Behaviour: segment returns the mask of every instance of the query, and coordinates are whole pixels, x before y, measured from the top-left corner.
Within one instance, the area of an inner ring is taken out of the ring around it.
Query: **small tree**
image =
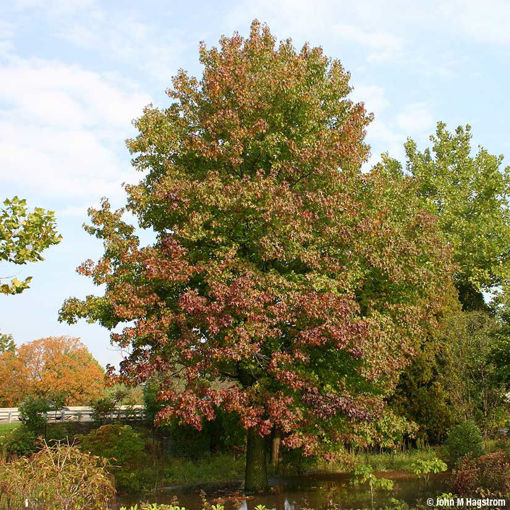
[[[53,409],[51,402],[49,400],[42,398],[29,396],[19,405],[20,419],[28,429],[36,433],[41,433],[45,428],[48,420],[47,413]]]
[[[480,430],[472,420],[468,420],[453,427],[448,432],[447,439],[445,443],[445,446],[449,456],[450,464],[453,465],[460,459],[470,453],[474,457],[478,457],[483,454],[483,438]]]
[[[374,508],[374,501],[375,491],[379,490],[386,491],[391,491],[394,487],[393,481],[385,478],[379,478],[375,476],[371,467],[367,465],[359,464],[352,473],[352,479],[351,483],[355,486],[364,485],[368,485],[370,490],[371,500],[371,508]]]
[[[423,478],[426,484],[428,484],[430,479],[430,474],[435,474],[440,473],[447,470],[447,465],[440,459],[435,457],[431,459],[418,459],[411,464],[411,468],[412,472],[418,476],[418,478]]]

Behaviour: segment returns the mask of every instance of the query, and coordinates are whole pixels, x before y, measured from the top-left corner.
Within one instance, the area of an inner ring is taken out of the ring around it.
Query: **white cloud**
[[[0,39],[11,39],[14,34],[14,28],[13,24],[7,22],[2,20],[0,20]]]
[[[393,1],[394,7],[389,9],[386,2],[352,2],[333,0],[317,0],[313,2],[302,0],[295,1],[289,0],[245,0],[236,4],[226,18],[229,25],[243,25],[248,21],[256,17],[262,21],[267,21],[275,32],[283,37],[289,34],[320,44],[335,43],[339,38],[359,46],[368,53],[366,59],[370,62],[395,59],[400,57],[404,48],[404,40],[395,33],[403,26],[395,21],[396,17],[407,16],[404,0]],[[382,25],[385,29],[381,30]]]
[[[423,132],[431,129],[434,125],[434,119],[426,103],[420,102],[409,104],[397,115],[396,119],[398,127],[409,135],[414,135],[423,133]]]
[[[60,215],[70,217],[75,217],[84,218],[88,215],[87,214],[88,207],[84,206],[71,206],[67,207],[62,208],[64,209],[57,210],[57,214]]]
[[[178,69],[178,57],[185,46],[185,42],[188,36],[183,32],[173,29],[168,29],[162,34],[152,26],[145,24],[127,16],[119,17],[102,12],[100,16],[88,16],[77,21],[73,18],[69,19],[67,23],[62,23],[55,33],[56,36],[84,49],[101,52],[135,68],[142,69],[150,74],[153,78],[168,85],[171,75]]]
[[[356,43],[365,47],[370,51],[366,59],[372,62],[377,61],[390,60],[394,60],[401,55],[403,47],[403,40],[390,33],[381,31],[366,30],[354,25],[342,24],[336,24],[333,29],[337,35],[349,41]]]
[[[51,12],[62,14],[72,13],[84,9],[96,8],[97,4],[97,0],[15,0],[14,5],[18,10],[39,8]]]
[[[510,32],[509,28],[510,12],[510,3],[506,0],[484,0],[483,2],[478,0],[451,0],[448,2],[444,2],[440,7],[444,17],[452,21],[453,26],[459,31],[462,32],[476,41],[506,45],[510,44]]]
[[[362,85],[364,84],[355,86],[353,91],[351,94],[352,99],[357,102],[363,102],[367,110],[377,116],[390,105],[384,90],[382,87],[374,85]]]
[[[12,39],[14,35],[14,25],[5,21],[0,20],[0,55],[6,55],[11,52],[13,47],[12,43]]]
[[[140,106],[150,101],[148,96],[138,91],[132,83],[110,74],[102,74],[86,70],[76,65],[67,65],[56,61],[11,59],[4,67],[0,68],[0,81],[2,85],[0,92],[2,103],[24,116],[26,121],[69,128],[103,126],[107,126],[111,128],[124,127],[136,114],[140,113]]]
[[[116,5],[96,0],[15,0],[15,7],[28,16],[37,16],[48,22],[51,27],[51,37],[66,41],[76,47],[90,51],[98,56],[100,60],[113,59],[117,68],[122,64],[150,75],[152,80],[168,85],[170,78],[179,67],[179,58],[189,43],[196,45],[199,38],[189,31],[167,25],[149,24],[140,21],[140,14],[128,3]],[[170,4],[162,7],[165,15],[174,7]]]
[[[0,182],[25,190],[33,190],[48,196],[95,198],[99,196],[120,193],[120,183],[130,178],[134,172],[130,168],[122,141],[133,132],[129,122],[141,113],[143,106],[150,102],[150,98],[136,89],[132,84],[111,75],[97,73],[53,61],[10,59],[0,70],[0,81],[3,85],[0,92]]]
[[[372,151],[370,159],[364,166],[365,169],[369,169],[380,160],[380,153],[387,152],[393,157],[401,161],[405,159],[405,153],[403,145],[408,137],[412,137],[422,142],[432,131],[435,123],[435,120],[427,104],[422,102],[408,104],[402,108],[398,114],[389,116],[390,112],[385,110],[382,114],[378,114],[381,110],[376,111],[375,120],[367,127],[367,142],[371,145]],[[388,106],[388,102],[383,102],[383,109]],[[375,95],[375,97],[381,94],[380,89]],[[370,104],[367,100],[367,107]],[[386,98],[383,94],[382,99]]]

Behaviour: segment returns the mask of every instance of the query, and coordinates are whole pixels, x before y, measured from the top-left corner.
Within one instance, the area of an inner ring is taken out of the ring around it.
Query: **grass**
[[[419,459],[422,460],[430,460],[434,458],[441,457],[441,449],[424,448],[422,449],[411,449],[404,452],[386,453],[377,453],[362,455],[358,455],[358,460],[372,467],[374,471],[403,471],[410,472],[412,463]]]
[[[20,426],[22,424],[18,422],[13,422],[15,423],[0,423],[0,435],[3,435],[12,430]]]
[[[419,459],[426,460],[430,460],[436,457],[441,458],[442,452],[440,448],[425,448],[423,449],[410,449],[403,452],[398,452],[388,453],[384,452],[380,453],[358,453],[352,459],[356,465],[359,463],[371,466],[373,471],[380,472],[394,471],[411,472],[411,467],[412,463]],[[348,466],[344,463],[319,463],[316,468],[332,472],[352,471],[352,467]]]
[[[127,494],[142,491],[151,491],[157,488],[193,484],[205,484],[213,482],[228,482],[242,479],[244,474],[244,458],[236,458],[230,454],[216,454],[195,459],[169,457],[156,464],[147,456],[140,458],[136,466],[127,467],[115,473],[118,491]]]
[[[206,482],[212,482],[243,479],[244,473],[244,467],[245,459],[242,457],[236,458],[232,455],[226,454],[214,454],[216,455],[199,458],[195,460],[185,459],[169,459],[164,468],[164,479],[170,484],[182,484]]]

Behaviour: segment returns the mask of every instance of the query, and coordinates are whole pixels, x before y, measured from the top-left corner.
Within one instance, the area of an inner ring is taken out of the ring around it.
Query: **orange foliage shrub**
[[[100,365],[93,357],[84,344],[77,338],[63,336],[44,338],[24,344],[17,348],[15,352],[6,352],[0,355],[0,405],[7,406],[17,406],[27,395],[36,395],[42,397],[52,398],[58,395],[64,396],[65,405],[84,405],[101,395],[104,388],[104,372]]]

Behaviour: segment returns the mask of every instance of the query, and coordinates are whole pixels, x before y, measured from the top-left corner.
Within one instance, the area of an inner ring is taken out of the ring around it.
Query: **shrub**
[[[81,510],[85,508],[91,510],[104,510],[112,501],[115,491],[112,479],[106,469],[107,462],[103,459],[82,452],[74,446],[60,443],[51,447],[44,443],[42,449],[30,457],[24,457],[11,463],[0,465],[0,491],[2,508],[24,508],[27,500],[30,509],[39,510]]]
[[[471,454],[460,460],[456,469],[453,482],[453,491],[460,495],[471,495],[475,494],[486,497],[489,496],[506,496],[510,495],[510,456],[503,451],[499,451],[491,454],[475,458]]]
[[[99,424],[103,424],[111,421],[111,416],[116,414],[117,407],[121,405],[127,406],[122,415],[128,419],[133,411],[133,406],[143,402],[142,388],[137,386],[133,387],[122,384],[116,384],[106,389],[101,396],[91,401],[90,405],[93,409],[92,417],[95,422]]]
[[[38,397],[29,396],[19,406],[20,419],[31,431],[38,432],[42,431],[47,423],[47,413],[52,410],[52,406],[49,400]]]
[[[105,396],[100,398],[96,399],[91,402],[92,412],[92,418],[96,424],[102,424],[109,420],[111,414],[115,411],[116,403],[113,398],[109,396]]]
[[[483,438],[480,430],[472,420],[468,420],[453,427],[448,432],[447,439],[445,443],[445,446],[448,453],[450,463],[452,466],[460,459],[470,453],[473,457],[477,457],[483,454]]]
[[[431,459],[418,459],[411,464],[411,468],[412,472],[418,476],[418,478],[423,478],[427,484],[431,473],[436,474],[447,470],[447,465],[440,459],[435,457]]]
[[[4,438],[3,443],[7,456],[20,456],[29,455],[35,452],[36,448],[36,434],[26,426],[22,425],[10,431]]]
[[[93,455],[102,456],[110,461],[110,470],[115,476],[118,488],[123,490],[136,491],[140,489],[140,482],[137,477],[136,472],[136,467],[144,456],[145,443],[138,433],[128,425],[112,424],[104,425],[84,436],[77,436],[80,449]]]
[[[67,441],[71,434],[66,424],[62,423],[53,423],[48,426],[46,433],[46,439],[48,443],[59,441]]]

